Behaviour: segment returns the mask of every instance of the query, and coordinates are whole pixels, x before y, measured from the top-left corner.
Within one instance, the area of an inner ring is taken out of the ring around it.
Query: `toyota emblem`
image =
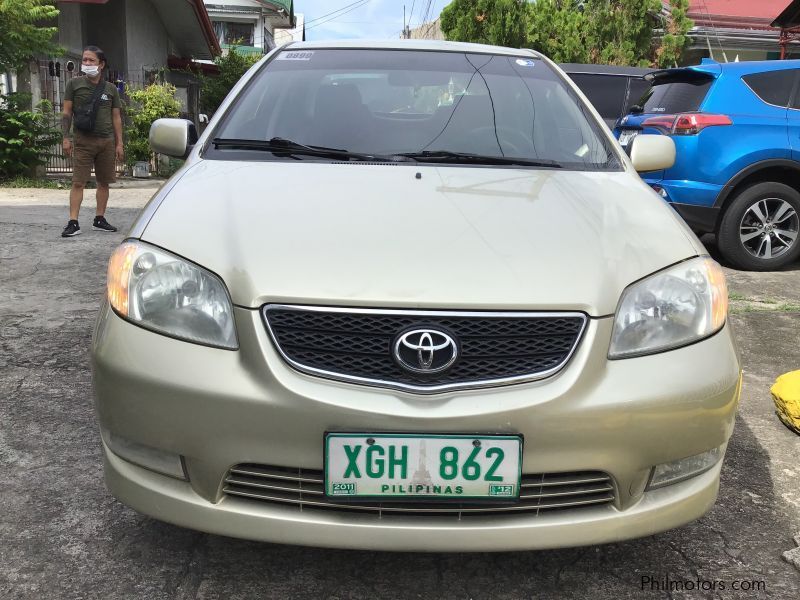
[[[394,344],[393,351],[395,360],[404,369],[410,372],[420,374],[434,374],[445,370],[453,364],[458,357],[459,349],[455,339],[443,331],[431,329],[415,329],[399,335]]]

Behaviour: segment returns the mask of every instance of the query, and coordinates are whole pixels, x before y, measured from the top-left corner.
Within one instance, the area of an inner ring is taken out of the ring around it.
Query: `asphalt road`
[[[777,421],[768,389],[778,374],[800,368],[800,267],[777,274],[728,273],[734,300],[732,319],[746,371],[740,413],[724,466],[719,501],[707,516],[681,529],[625,543],[564,550],[492,554],[411,554],[346,551],[263,544],[193,532],[141,516],[113,499],[103,485],[99,438],[93,412],[88,350],[96,310],[103,294],[107,257],[124,236],[91,231],[92,198],[85,203],[83,235],[66,241],[58,236],[66,220],[66,191],[0,189],[0,490],[0,598],[145,598],[149,600],[196,598],[594,598],[796,598],[800,587],[800,552],[792,538],[800,533],[800,439]],[[108,218],[124,232],[153,190],[113,190]],[[667,581],[680,582],[685,591],[662,591]]]

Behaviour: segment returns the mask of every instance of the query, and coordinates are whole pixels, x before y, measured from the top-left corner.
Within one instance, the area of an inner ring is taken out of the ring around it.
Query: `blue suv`
[[[743,62],[722,64],[706,59],[697,66],[656,71],[646,76],[654,84],[636,106],[617,122],[614,133],[627,150],[638,133],[670,135],[678,152],[674,166],[666,170],[641,174],[644,180],[674,207],[696,233],[716,233],[719,251],[728,262],[742,269],[764,271],[783,267],[800,257],[800,98],[800,60]]]

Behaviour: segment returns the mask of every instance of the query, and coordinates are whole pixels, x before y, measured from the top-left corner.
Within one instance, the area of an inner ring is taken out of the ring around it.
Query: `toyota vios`
[[[303,43],[272,51],[238,83],[198,141],[186,120],[158,120],[150,132],[154,150],[187,158],[185,166],[153,197],[109,262],[107,295],[93,337],[94,383],[107,486],[123,503],[158,519],[203,531],[258,540],[335,547],[430,551],[505,550],[592,544],[652,534],[696,520],[713,506],[738,400],[741,370],[728,322],[724,274],[681,220],[635,173],[669,167],[675,146],[670,137],[637,135],[628,158],[578,90],[551,61],[531,51],[474,45],[402,41],[373,43]]]

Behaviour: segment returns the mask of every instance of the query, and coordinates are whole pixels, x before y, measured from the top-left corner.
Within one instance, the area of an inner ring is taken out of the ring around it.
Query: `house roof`
[[[176,2],[172,0],[151,0],[162,19],[167,30],[181,56],[199,59],[210,59],[222,53],[210,19],[202,0],[190,0],[183,2]]]
[[[293,10],[293,0],[260,0],[261,3],[267,5],[272,5],[276,10],[283,9],[287,14],[292,14]]]
[[[187,0],[179,3],[172,0],[151,0],[159,15],[178,53],[183,57],[187,58],[210,59],[222,52],[214,32],[212,24],[202,0]],[[110,0],[58,0],[64,3],[97,4],[105,4]]]
[[[785,9],[791,0],[690,0],[687,16],[694,21],[696,27],[709,27],[719,29],[747,29],[768,30],[772,28],[775,17]]]
[[[771,24],[774,27],[776,27],[788,29],[800,26],[800,0],[793,0],[775,19]]]

